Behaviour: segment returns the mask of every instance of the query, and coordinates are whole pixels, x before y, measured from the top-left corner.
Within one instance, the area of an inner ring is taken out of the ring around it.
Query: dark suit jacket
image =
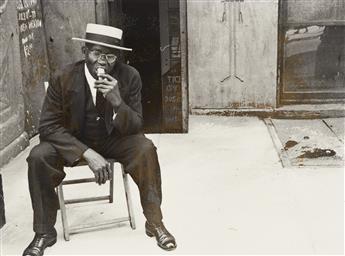
[[[39,127],[40,140],[49,142],[53,145],[62,157],[67,166],[72,166],[80,159],[83,153],[88,147],[80,141],[84,125],[85,105],[86,98],[85,91],[85,86],[88,86],[84,71],[84,60],[68,66],[60,73],[54,76],[49,85],[42,109]],[[132,67],[122,63],[117,63],[110,75],[117,79],[122,101],[117,113],[115,120],[112,119],[113,111],[111,104],[107,101],[106,105],[105,120],[106,127],[109,135],[115,128],[118,135],[122,136],[139,133],[142,128],[142,118],[141,89],[142,85],[139,73]]]

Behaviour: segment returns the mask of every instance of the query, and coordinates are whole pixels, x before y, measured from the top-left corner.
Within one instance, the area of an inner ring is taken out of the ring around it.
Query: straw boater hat
[[[72,40],[82,41],[88,43],[95,44],[107,47],[119,49],[119,50],[132,51],[132,49],[131,48],[127,48],[120,46],[121,41],[123,32],[122,30],[114,27],[104,25],[88,23],[86,29],[86,33],[85,38],[77,38],[73,37]]]

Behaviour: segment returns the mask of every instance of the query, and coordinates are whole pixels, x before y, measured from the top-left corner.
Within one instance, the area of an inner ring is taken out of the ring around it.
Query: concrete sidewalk
[[[188,134],[160,134],[148,135],[157,146],[162,171],[163,189],[163,204],[164,222],[177,239],[178,247],[175,251],[167,253],[157,247],[154,240],[146,237],[144,230],[145,221],[140,206],[138,193],[135,184],[131,182],[137,229],[132,231],[128,225],[74,235],[68,243],[63,240],[60,214],[56,226],[58,234],[58,243],[45,251],[47,255],[77,254],[81,255],[100,254],[263,254],[343,254],[344,226],[344,208],[343,204],[344,172],[343,167],[297,167],[283,168],[265,123],[254,117],[234,117],[190,116],[190,128]],[[32,226],[32,213],[27,181],[26,158],[31,147],[38,141],[36,137],[28,148],[2,170],[3,178],[7,223],[1,231],[1,255],[20,254],[33,237]],[[82,222],[94,217],[107,215],[113,210],[120,214],[125,206],[121,203],[113,205],[99,203],[95,206],[78,206],[70,210],[72,222]],[[90,187],[69,191],[70,195],[87,192],[104,188],[91,184]],[[90,170],[84,169],[83,175],[91,175]],[[121,191],[114,196],[122,195]],[[119,202],[125,201],[120,197]]]

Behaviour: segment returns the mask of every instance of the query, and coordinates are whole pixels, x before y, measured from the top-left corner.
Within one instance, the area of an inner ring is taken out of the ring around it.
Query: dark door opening
[[[122,28],[124,32],[123,37],[123,43],[127,46],[133,48],[133,52],[124,52],[123,61],[136,68],[140,73],[143,82],[142,95],[142,99],[144,123],[144,132],[149,133],[159,133],[166,132],[173,133],[188,132],[188,98],[187,67],[187,52],[186,33],[187,29],[186,20],[186,2],[178,0],[113,0],[108,2],[109,12],[109,24],[113,26]]]
[[[159,0],[126,0],[122,2],[122,15],[123,13],[122,26],[124,31],[123,38],[124,44],[134,49],[133,52],[127,55],[126,60],[129,64],[137,69],[140,73],[143,85],[142,90],[142,99],[144,123],[144,132],[161,132],[162,114],[162,94],[161,71],[160,40],[159,13]]]

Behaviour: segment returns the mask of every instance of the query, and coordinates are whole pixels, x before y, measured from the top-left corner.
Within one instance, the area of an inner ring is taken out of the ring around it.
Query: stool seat
[[[124,189],[126,198],[128,216],[124,217],[117,218],[105,221],[99,221],[95,223],[85,224],[78,226],[68,226],[66,204],[72,204],[106,200],[110,203],[113,203],[114,171],[114,163],[118,161],[114,159],[109,158],[105,160],[107,160],[110,164],[111,173],[109,181],[109,194],[104,196],[92,197],[88,197],[78,198],[67,200],[64,197],[63,186],[68,185],[81,184],[85,183],[96,182],[95,178],[88,178],[65,180],[57,187],[57,192],[59,201],[64,235],[64,240],[69,241],[71,236],[69,235],[79,233],[84,231],[98,229],[107,226],[117,224],[117,223],[129,221],[131,228],[134,229],[136,228],[134,218],[129,185],[128,180],[128,174],[125,173],[123,165],[121,164],[122,177],[124,185]],[[83,166],[88,165],[86,161],[82,159],[77,165],[71,168],[79,166]]]

